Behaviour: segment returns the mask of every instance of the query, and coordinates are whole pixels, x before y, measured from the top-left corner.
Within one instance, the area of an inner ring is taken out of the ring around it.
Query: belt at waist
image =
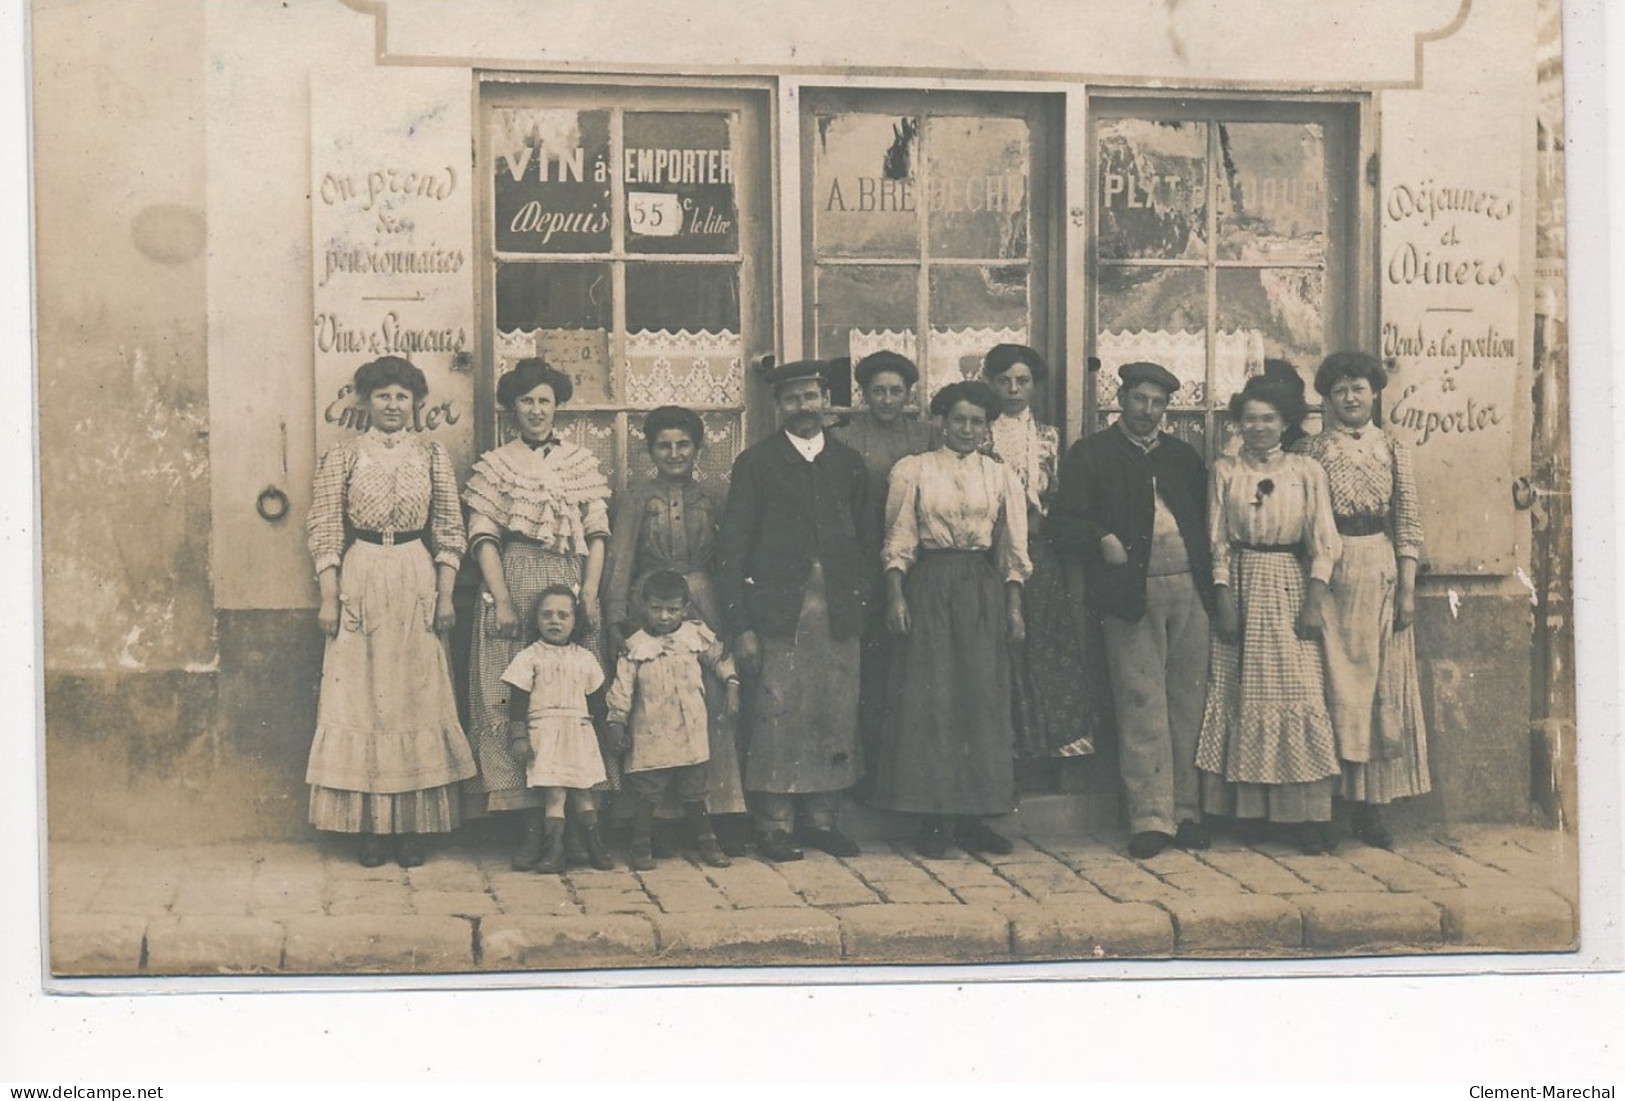
[[[1288,553],[1301,556],[1305,551],[1305,545],[1302,541],[1293,543],[1281,544],[1258,544],[1238,542],[1231,545],[1236,549],[1262,553]]]
[[[1381,534],[1386,530],[1385,520],[1381,517],[1365,516],[1336,516],[1335,521],[1337,530],[1341,535],[1353,537]]]
[[[501,537],[503,545],[511,545],[526,546],[549,550],[555,548],[537,539],[512,531],[504,531]]]
[[[918,553],[920,558],[933,557],[987,557],[991,555],[991,548],[970,549],[958,548],[929,548],[921,547]]]
[[[552,717],[568,717],[584,719],[589,719],[590,715],[585,709],[577,707],[533,708],[527,712],[529,718]]]
[[[403,544],[427,539],[429,533],[427,528],[411,531],[376,531],[356,529],[350,533],[355,540],[383,546]]]

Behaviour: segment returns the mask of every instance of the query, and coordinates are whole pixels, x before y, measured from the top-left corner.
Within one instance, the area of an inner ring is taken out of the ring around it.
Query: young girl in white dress
[[[588,714],[587,697],[603,687],[605,680],[598,658],[578,643],[586,624],[575,592],[566,585],[549,585],[538,596],[536,616],[540,639],[517,654],[501,676],[509,688],[509,755],[525,768],[527,787],[540,790],[541,805],[521,813],[542,818],[544,843],[540,858],[528,867],[544,874],[561,874],[565,869],[564,838],[566,805],[581,824],[589,860],[594,868],[606,871],[614,866],[603,848],[592,787],[604,783],[606,773],[595,729]]]

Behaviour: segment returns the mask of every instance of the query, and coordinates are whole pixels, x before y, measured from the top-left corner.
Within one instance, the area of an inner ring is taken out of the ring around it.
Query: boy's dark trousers
[[[635,797],[631,862],[633,870],[648,870],[653,867],[651,837],[654,808],[669,789],[682,807],[700,858],[706,864],[715,867],[727,867],[730,862],[718,844],[705,803],[709,785],[707,765],[702,763],[670,768],[626,772],[622,783]]]

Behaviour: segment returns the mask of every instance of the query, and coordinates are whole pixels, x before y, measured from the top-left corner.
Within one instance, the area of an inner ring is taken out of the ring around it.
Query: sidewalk
[[[53,844],[50,885],[52,972],[61,976],[376,973],[549,970],[612,967],[1030,961],[1119,957],[1282,957],[1478,951],[1562,951],[1576,940],[1576,839],[1558,831],[1478,826],[1402,836],[1393,853],[1345,840],[1335,854],[1307,857],[1282,844],[1246,846],[1220,840],[1204,854],[1171,850],[1144,862],[1129,859],[1118,836],[1022,841],[1012,856],[922,861],[905,845],[871,842],[862,856],[840,861],[811,850],[803,862],[775,865],[748,856],[719,871],[673,857],[651,872],[572,870],[566,878],[510,871],[505,849],[492,837],[435,847],[419,869],[362,868],[347,846],[249,843],[174,849],[71,843]]]

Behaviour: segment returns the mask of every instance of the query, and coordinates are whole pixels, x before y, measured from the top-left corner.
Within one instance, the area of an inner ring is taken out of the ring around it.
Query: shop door
[[[695,476],[721,488],[746,438],[746,364],[774,347],[766,93],[752,90],[546,85],[489,77],[482,82],[478,133],[485,263],[480,288],[486,338],[480,391],[482,447],[505,441],[509,428],[494,406],[495,381],[519,359],[537,354],[574,378],[574,398],[559,414],[559,433],[596,453],[616,492],[652,473],[639,430],[646,410],[672,403],[701,413],[708,435]]]
[[[877,349],[895,351],[918,363],[922,378],[914,399],[922,409],[944,384],[980,374],[983,354],[996,343],[1013,342],[1035,346],[1054,367],[1034,414],[1053,424],[1060,414],[1061,351],[1050,298],[1058,221],[1052,209],[1060,151],[1055,97],[929,92],[808,90],[803,91],[802,144],[805,319],[811,354],[824,358],[848,356],[853,363]],[[859,401],[851,377],[835,382],[835,404],[847,407]]]

